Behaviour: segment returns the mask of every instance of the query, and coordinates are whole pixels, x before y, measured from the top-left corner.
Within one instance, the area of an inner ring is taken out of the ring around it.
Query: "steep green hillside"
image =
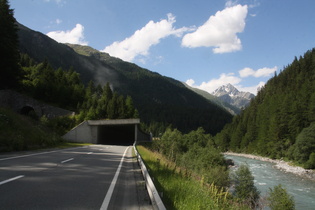
[[[0,152],[18,151],[23,150],[38,149],[42,148],[55,146],[61,143],[62,139],[55,133],[49,130],[39,122],[31,119],[31,118],[17,114],[10,110],[6,109],[0,108]]]
[[[118,75],[112,70],[109,74],[110,69],[106,65],[102,65],[100,61],[96,59],[86,57],[78,54],[71,48],[66,45],[58,43],[47,36],[39,32],[34,31],[18,23],[19,29],[18,33],[19,37],[19,49],[21,53],[27,54],[38,62],[43,62],[46,58],[55,70],[60,67],[64,69],[69,69],[72,67],[80,74],[82,81],[86,84],[91,80],[104,85],[108,82],[114,83],[115,79]],[[100,77],[103,80],[99,80]]]
[[[161,75],[142,68],[132,63],[126,62],[116,58],[110,57],[107,53],[102,53],[86,46],[70,45],[69,46],[58,43],[41,33],[33,31],[21,25],[20,26],[19,36],[20,38],[20,51],[27,54],[38,62],[42,62],[46,59],[56,69],[60,67],[67,70],[71,67],[80,74],[82,81],[86,84],[91,80],[103,86],[109,81],[112,89],[120,94],[132,96],[135,106],[139,111],[141,120],[147,124],[155,122],[159,122],[172,125],[182,131],[187,132],[202,126],[209,133],[214,134],[221,130],[226,123],[231,121],[232,115],[222,108],[215,104],[211,103],[203,97],[188,89],[179,81]]]
[[[241,152],[254,153],[275,158],[280,158],[285,157],[303,164],[307,167],[315,167],[315,71],[315,49],[305,53],[303,57],[297,58],[279,74],[270,79],[263,89],[259,91],[256,97],[249,106],[238,116],[234,117],[233,122],[225,127],[225,128],[216,138],[216,143],[223,149]]]

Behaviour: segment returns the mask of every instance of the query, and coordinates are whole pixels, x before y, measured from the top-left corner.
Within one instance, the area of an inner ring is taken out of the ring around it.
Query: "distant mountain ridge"
[[[96,84],[103,86],[109,82],[113,90],[126,96],[128,95],[132,97],[135,106],[138,110],[140,115],[141,121],[147,124],[158,122],[165,124],[171,124],[176,128],[184,132],[188,132],[202,126],[208,133],[215,134],[221,130],[225,124],[231,121],[232,115],[221,107],[190,90],[183,85],[180,81],[167,77],[140,67],[132,63],[123,61],[121,59],[109,56],[109,54],[100,52],[88,46],[84,46],[59,43],[45,35],[39,32],[34,31],[20,24],[19,25],[20,52],[25,53],[38,62],[42,62],[46,60],[55,68],[69,69],[72,67],[78,73],[85,84],[92,80]]]
[[[202,96],[208,100],[224,108],[233,115],[236,115],[240,113],[241,109],[226,102],[222,100],[216,96],[213,95],[206,91],[196,88],[192,87],[188,85],[184,82],[182,83],[188,88],[192,90],[198,94]]]
[[[217,97],[223,101],[232,105],[240,109],[246,107],[255,96],[254,94],[248,92],[244,92],[240,91],[234,87],[234,86],[229,83],[230,84],[224,85],[216,89],[212,94],[213,95]]]

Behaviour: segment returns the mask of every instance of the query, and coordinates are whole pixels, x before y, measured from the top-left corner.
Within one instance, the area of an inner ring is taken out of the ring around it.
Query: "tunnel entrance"
[[[146,142],[151,141],[151,137],[149,134],[145,133],[139,128],[140,123],[140,119],[115,119],[113,120],[88,120],[83,122],[71,130],[65,135],[63,137],[68,140],[74,142],[83,142],[97,144],[120,145],[131,145],[135,142]]]
[[[99,127],[98,125],[97,136],[97,144],[116,145],[131,145],[134,143],[135,139],[135,125],[100,125]]]
[[[29,106],[25,106],[20,110],[20,114],[32,117],[37,118],[37,115],[33,107]]]

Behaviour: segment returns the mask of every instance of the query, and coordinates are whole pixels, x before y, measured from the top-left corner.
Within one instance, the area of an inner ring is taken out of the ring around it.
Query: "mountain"
[[[233,85],[229,84],[225,85],[224,85],[216,89],[212,94],[217,97],[221,100],[234,106],[240,109],[241,109],[245,107],[250,103],[251,99],[255,97],[254,95],[248,92],[242,92],[236,89]]]
[[[241,111],[241,109],[240,109],[235,106],[231,105],[231,104],[226,102],[211,94],[206,91],[196,88],[194,88],[190,86],[183,82],[184,85],[189,89],[190,89],[198,94],[202,96],[213,103],[214,103],[222,107],[232,114],[232,115],[236,115],[240,113]]]
[[[239,116],[235,116],[231,124],[227,124],[223,130],[216,136],[216,144],[222,149],[246,153],[253,153],[278,159],[283,158],[295,161],[307,168],[315,168],[315,69],[315,47],[298,58],[296,56],[291,64],[284,68],[282,72],[270,79],[264,87],[259,91],[257,95],[251,102],[249,106],[244,109]]]
[[[140,67],[132,63],[123,61],[120,59],[109,56],[109,54],[100,52],[90,47],[77,45],[63,44],[57,42],[42,33],[34,31],[20,24],[19,25],[20,52],[25,53],[38,62],[42,62],[46,60],[55,68],[70,69],[71,67],[80,74],[82,81],[86,84],[92,80],[95,84],[99,84],[103,86],[108,82],[110,83],[112,90],[126,96],[128,95],[132,97],[135,106],[138,110],[140,115],[141,121],[147,124],[156,122],[166,124],[171,124],[183,132],[188,132],[202,126],[208,133],[214,134],[218,132],[223,128],[225,124],[231,121],[232,115],[224,109],[185,87],[180,81],[167,77]]]

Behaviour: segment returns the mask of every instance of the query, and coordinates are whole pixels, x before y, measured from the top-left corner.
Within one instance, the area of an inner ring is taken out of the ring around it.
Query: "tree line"
[[[34,98],[64,108],[76,111],[78,113],[77,118],[78,122],[85,120],[110,119],[129,118],[134,118],[138,117],[138,113],[134,106],[132,98],[130,96],[124,97],[124,96],[112,91],[109,82],[103,88],[99,85],[95,85],[93,81],[90,81],[86,88],[81,80],[79,73],[75,72],[73,68],[66,70],[59,68],[57,70],[53,69],[47,60],[38,64],[26,54],[22,54],[21,57],[20,63],[22,67],[23,77],[20,86],[23,91]]]
[[[243,110],[241,114],[233,118],[233,122],[226,125],[224,129],[216,136],[216,144],[223,150],[230,150],[238,152],[255,153],[261,155],[279,159],[284,158],[295,161],[303,165],[307,168],[315,168],[315,66],[315,48],[305,53],[304,56],[296,57],[292,63],[283,69],[279,75],[275,74],[259,92],[255,98],[251,101],[250,106]]]

